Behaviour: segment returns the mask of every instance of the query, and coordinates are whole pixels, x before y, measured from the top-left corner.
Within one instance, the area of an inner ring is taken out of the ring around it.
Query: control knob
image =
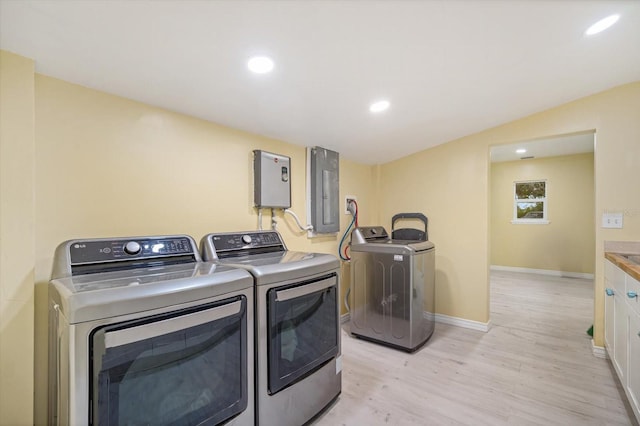
[[[140,244],[134,241],[130,241],[125,244],[124,249],[125,253],[126,253],[130,255],[135,255],[140,253],[141,249],[141,248]]]
[[[242,238],[242,242],[246,244],[250,244],[252,241],[252,239],[250,235],[243,235]]]

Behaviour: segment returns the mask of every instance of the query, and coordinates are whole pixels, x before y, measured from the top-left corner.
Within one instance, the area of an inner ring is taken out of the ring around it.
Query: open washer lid
[[[350,248],[351,252],[368,252],[411,255],[416,253],[434,249],[435,245],[431,241],[413,240],[405,240],[391,239],[383,226],[372,226],[370,227],[360,227],[356,228],[352,231]]]
[[[252,275],[241,269],[201,261],[195,243],[191,237],[182,235],[167,237],[137,237],[106,239],[71,240],[60,244],[56,252],[53,275],[50,285],[50,297],[69,323],[78,323],[164,308],[218,296],[253,287]],[[136,247],[131,242],[139,244],[139,250],[131,250]]]

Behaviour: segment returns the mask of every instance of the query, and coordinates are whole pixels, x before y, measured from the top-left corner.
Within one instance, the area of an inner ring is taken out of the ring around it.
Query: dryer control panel
[[[252,232],[215,234],[210,237],[217,252],[224,251],[255,249],[269,247],[281,247],[284,251],[284,244],[278,232],[272,231],[254,231]]]
[[[129,260],[133,258],[155,258],[165,256],[171,256],[189,254],[195,251],[188,237],[171,237],[149,238],[145,238],[110,239],[104,240],[83,240],[71,241],[69,245],[69,253],[72,264],[84,263],[91,262],[91,263],[108,261]]]
[[[52,279],[84,274],[117,270],[151,267],[197,262],[201,260],[197,246],[193,238],[187,235],[173,235],[167,236],[131,237],[95,239],[79,239],[66,241],[59,245],[56,250],[52,274]]]
[[[206,235],[201,241],[202,257],[206,260],[219,259],[269,253],[280,253],[288,251],[281,236],[277,231],[246,231],[248,232],[230,233],[214,233]]]

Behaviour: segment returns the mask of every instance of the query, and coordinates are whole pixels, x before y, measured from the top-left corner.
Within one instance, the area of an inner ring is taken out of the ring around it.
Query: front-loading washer
[[[225,424],[241,426],[254,424],[254,383],[253,278],[244,270],[201,261],[196,243],[187,235],[73,240],[60,244],[56,250],[49,294],[49,425],[212,425]]]
[[[311,420],[339,396],[341,389],[341,352],[339,318],[339,262],[335,256],[327,254],[288,251],[279,233],[275,231],[252,231],[236,233],[217,233],[206,235],[200,243],[204,259],[247,269],[254,276],[256,293],[255,305],[256,367],[256,423],[262,426],[299,426]]]

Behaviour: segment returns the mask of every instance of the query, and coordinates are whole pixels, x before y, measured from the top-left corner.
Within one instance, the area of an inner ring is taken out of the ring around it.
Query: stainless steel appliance
[[[253,279],[245,270],[201,262],[197,246],[190,236],[176,236],[73,240],[62,243],[56,250],[52,278],[49,287],[49,372],[49,425],[142,425],[252,425],[254,421],[254,390]]]
[[[339,314],[339,262],[333,255],[288,251],[279,233],[272,231],[254,231],[255,232],[209,234],[202,239],[201,246],[204,259],[244,268],[254,276],[256,293],[255,317],[256,351],[256,399],[257,425],[299,426],[309,421],[334,400],[341,393],[341,364]]]
[[[351,284],[350,331],[352,335],[409,351],[414,351],[423,345],[433,333],[435,312],[435,245],[428,241],[404,240],[391,239],[384,228],[380,226],[356,228],[353,232],[350,249],[351,261]]]

